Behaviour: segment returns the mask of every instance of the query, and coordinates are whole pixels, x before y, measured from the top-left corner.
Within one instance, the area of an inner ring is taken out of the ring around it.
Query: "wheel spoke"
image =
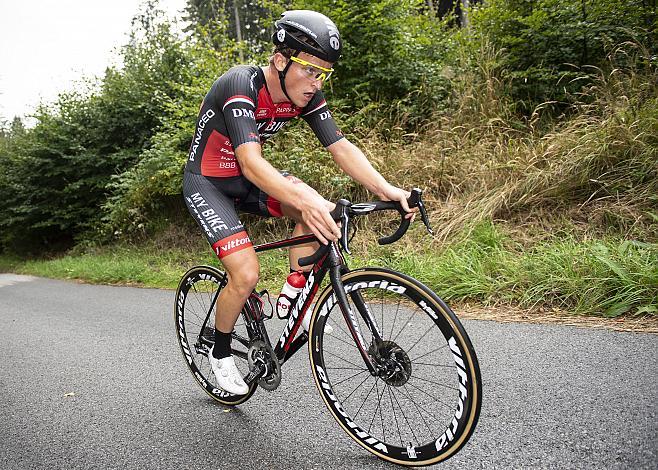
[[[357,373],[338,382],[332,383],[332,385],[336,386],[341,384],[342,383],[355,377],[364,373],[368,373],[368,372],[367,368],[366,370],[361,370],[361,371]]]
[[[406,350],[407,354],[425,337],[428,333],[436,328],[434,325],[431,325],[425,332],[411,347]]]
[[[377,382],[377,377],[376,379],[368,393],[361,404],[361,405],[355,414],[354,417],[355,418],[357,417],[367,400],[370,395],[371,394],[373,389],[375,389]],[[360,387],[367,378],[361,383],[355,389]],[[351,396],[354,391],[354,389],[348,396],[348,399],[350,395]]]
[[[345,362],[358,368],[360,366],[352,362],[345,359],[344,358],[333,353],[325,350],[323,353],[337,358]]]
[[[407,398],[417,409],[420,416],[423,421],[429,432],[430,440],[433,436],[433,431],[427,422],[422,412],[423,411],[435,419],[434,415],[427,411],[424,407],[422,408],[418,405],[411,395],[405,384],[403,390],[407,391]]]
[[[392,325],[391,324],[391,329],[388,336],[389,340],[392,338],[392,335],[395,325],[399,311],[402,298],[401,300],[401,297],[398,301],[398,302],[395,314]]]
[[[453,408],[452,406],[445,403],[441,400],[431,395],[426,391],[414,384],[410,382],[406,382],[408,383],[404,385],[409,385],[420,391],[429,397],[434,401],[439,403],[448,408]]]
[[[411,432],[414,437],[415,442],[420,445],[420,441],[416,435],[413,428],[409,422],[409,421],[406,416],[403,409],[398,400],[397,397],[392,389],[392,387],[389,387],[389,391],[396,402],[405,421]]]
[[[398,432],[398,433],[400,440],[400,447],[404,446],[404,444],[399,424],[396,413],[395,412],[395,407],[393,403],[391,388],[389,385],[385,385],[386,389],[388,390],[390,403],[391,403],[391,407],[395,421]]]
[[[367,376],[351,391],[343,401],[343,403],[346,403],[355,391],[363,385],[370,377],[371,376]],[[361,406],[365,403],[365,400],[367,400],[367,395],[364,401]],[[372,389],[372,387],[370,391],[368,394],[368,397]],[[362,408],[359,408],[359,412],[360,410]],[[358,412],[357,410],[357,414],[358,416]]]
[[[456,391],[458,391],[458,388],[453,387],[437,382],[422,378],[412,374],[411,377],[415,378],[422,381],[426,382]]]
[[[358,349],[354,341],[350,342],[339,337],[334,335],[333,334],[328,334],[326,335],[337,340],[343,343],[351,346],[358,350]],[[352,338],[351,334],[350,333],[349,338]]]
[[[411,359],[411,362],[414,362],[419,359],[438,351],[444,349],[448,348],[448,347],[447,343],[446,345],[442,346],[422,355],[417,357],[413,359]]]
[[[470,394],[463,404],[459,403],[460,379],[451,356],[447,339],[459,333],[469,347],[465,354],[477,364],[477,360],[458,320],[451,317],[451,322],[437,321],[427,314],[422,306],[436,303],[436,298],[423,286],[407,278],[397,277],[386,271],[366,268],[363,272],[351,274],[349,284],[357,288],[348,292],[347,306],[353,312],[355,324],[363,334],[363,339],[378,374],[374,378],[363,360],[358,344],[353,340],[350,321],[340,321],[336,313],[340,306],[332,296],[325,296],[323,302],[334,300],[327,320],[334,328],[333,334],[324,336],[325,340],[318,344],[317,337],[311,337],[310,351],[313,363],[319,366],[313,372],[326,397],[336,397],[325,400],[335,417],[352,437],[363,444],[370,444],[370,436],[388,447],[390,453],[386,457],[405,464],[431,465],[438,462],[442,455],[464,442],[462,435],[470,436],[476,419],[466,426],[460,426],[455,437],[441,449],[435,451],[433,445],[428,445],[422,454],[414,455],[412,449],[436,441],[454,417],[458,405],[468,407],[470,413],[479,413],[479,394]],[[479,370],[467,370],[468,388],[479,382]],[[443,318],[451,313],[448,307],[436,313]],[[373,342],[379,332],[383,342]],[[320,310],[328,304],[315,306]],[[367,431],[367,437],[358,431]]]
[[[449,368],[452,369],[456,366],[452,365],[436,364],[434,364],[419,362],[413,362],[414,365],[421,365],[435,367]]]

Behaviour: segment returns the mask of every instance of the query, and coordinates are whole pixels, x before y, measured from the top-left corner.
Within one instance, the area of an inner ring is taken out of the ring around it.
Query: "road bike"
[[[482,399],[481,377],[476,353],[464,328],[452,310],[431,289],[412,277],[386,268],[369,267],[352,270],[348,268],[344,253],[350,253],[349,242],[356,229],[353,218],[385,210],[396,210],[400,215],[400,225],[394,234],[379,239],[380,244],[394,243],[405,234],[410,223],[398,202],[382,201],[353,204],[341,198],[331,215],[342,224],[339,241],[323,245],[312,255],[299,260],[301,266],[313,265],[306,284],[290,308],[290,315],[276,344],[271,342],[265,327],[272,310],[266,308],[266,292],[250,294],[232,334],[233,353],[250,391],[243,395],[233,395],[217,387],[207,356],[214,339],[215,301],[228,280],[226,274],[211,266],[195,266],[182,277],[176,293],[174,311],[177,338],[186,363],[198,383],[211,398],[224,405],[238,405],[249,399],[259,386],[270,391],[280,386],[282,366],[307,343],[312,374],[319,392],[328,410],[347,434],[366,450],[385,460],[407,466],[433,465],[452,456],[465,445],[477,425]],[[255,246],[256,253],[318,241],[312,234]],[[409,200],[410,207],[417,207],[427,230],[432,233],[420,189],[414,189]],[[301,326],[304,315],[311,315],[307,334]],[[318,296],[318,291],[327,273],[330,280]]]

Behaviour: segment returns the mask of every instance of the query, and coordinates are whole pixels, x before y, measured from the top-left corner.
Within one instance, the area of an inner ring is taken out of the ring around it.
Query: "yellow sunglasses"
[[[302,66],[304,71],[309,78],[315,80],[319,80],[323,82],[328,80],[332,74],[334,70],[333,68],[325,68],[315,64],[306,61],[297,57],[293,56],[289,59]]]

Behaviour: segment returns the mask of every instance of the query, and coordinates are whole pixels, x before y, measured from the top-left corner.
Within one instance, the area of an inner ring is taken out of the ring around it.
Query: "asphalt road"
[[[343,433],[324,407],[310,375],[307,356],[303,350],[284,366],[282,385],[274,392],[259,390],[248,402],[233,410],[216,404],[196,385],[183,362],[174,334],[171,291],[89,285],[0,274],[0,411],[0,469],[86,469],[95,468],[140,469],[301,468],[305,469],[396,468],[367,453]],[[658,336],[555,326],[466,321],[465,325],[478,353],[482,373],[484,402],[479,424],[469,443],[461,452],[437,468],[658,468]]]

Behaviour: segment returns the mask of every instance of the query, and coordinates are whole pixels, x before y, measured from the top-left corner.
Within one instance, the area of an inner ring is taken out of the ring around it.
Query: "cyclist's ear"
[[[272,60],[271,62],[279,72],[283,72],[289,60],[289,59],[279,52],[277,52],[272,56]]]

